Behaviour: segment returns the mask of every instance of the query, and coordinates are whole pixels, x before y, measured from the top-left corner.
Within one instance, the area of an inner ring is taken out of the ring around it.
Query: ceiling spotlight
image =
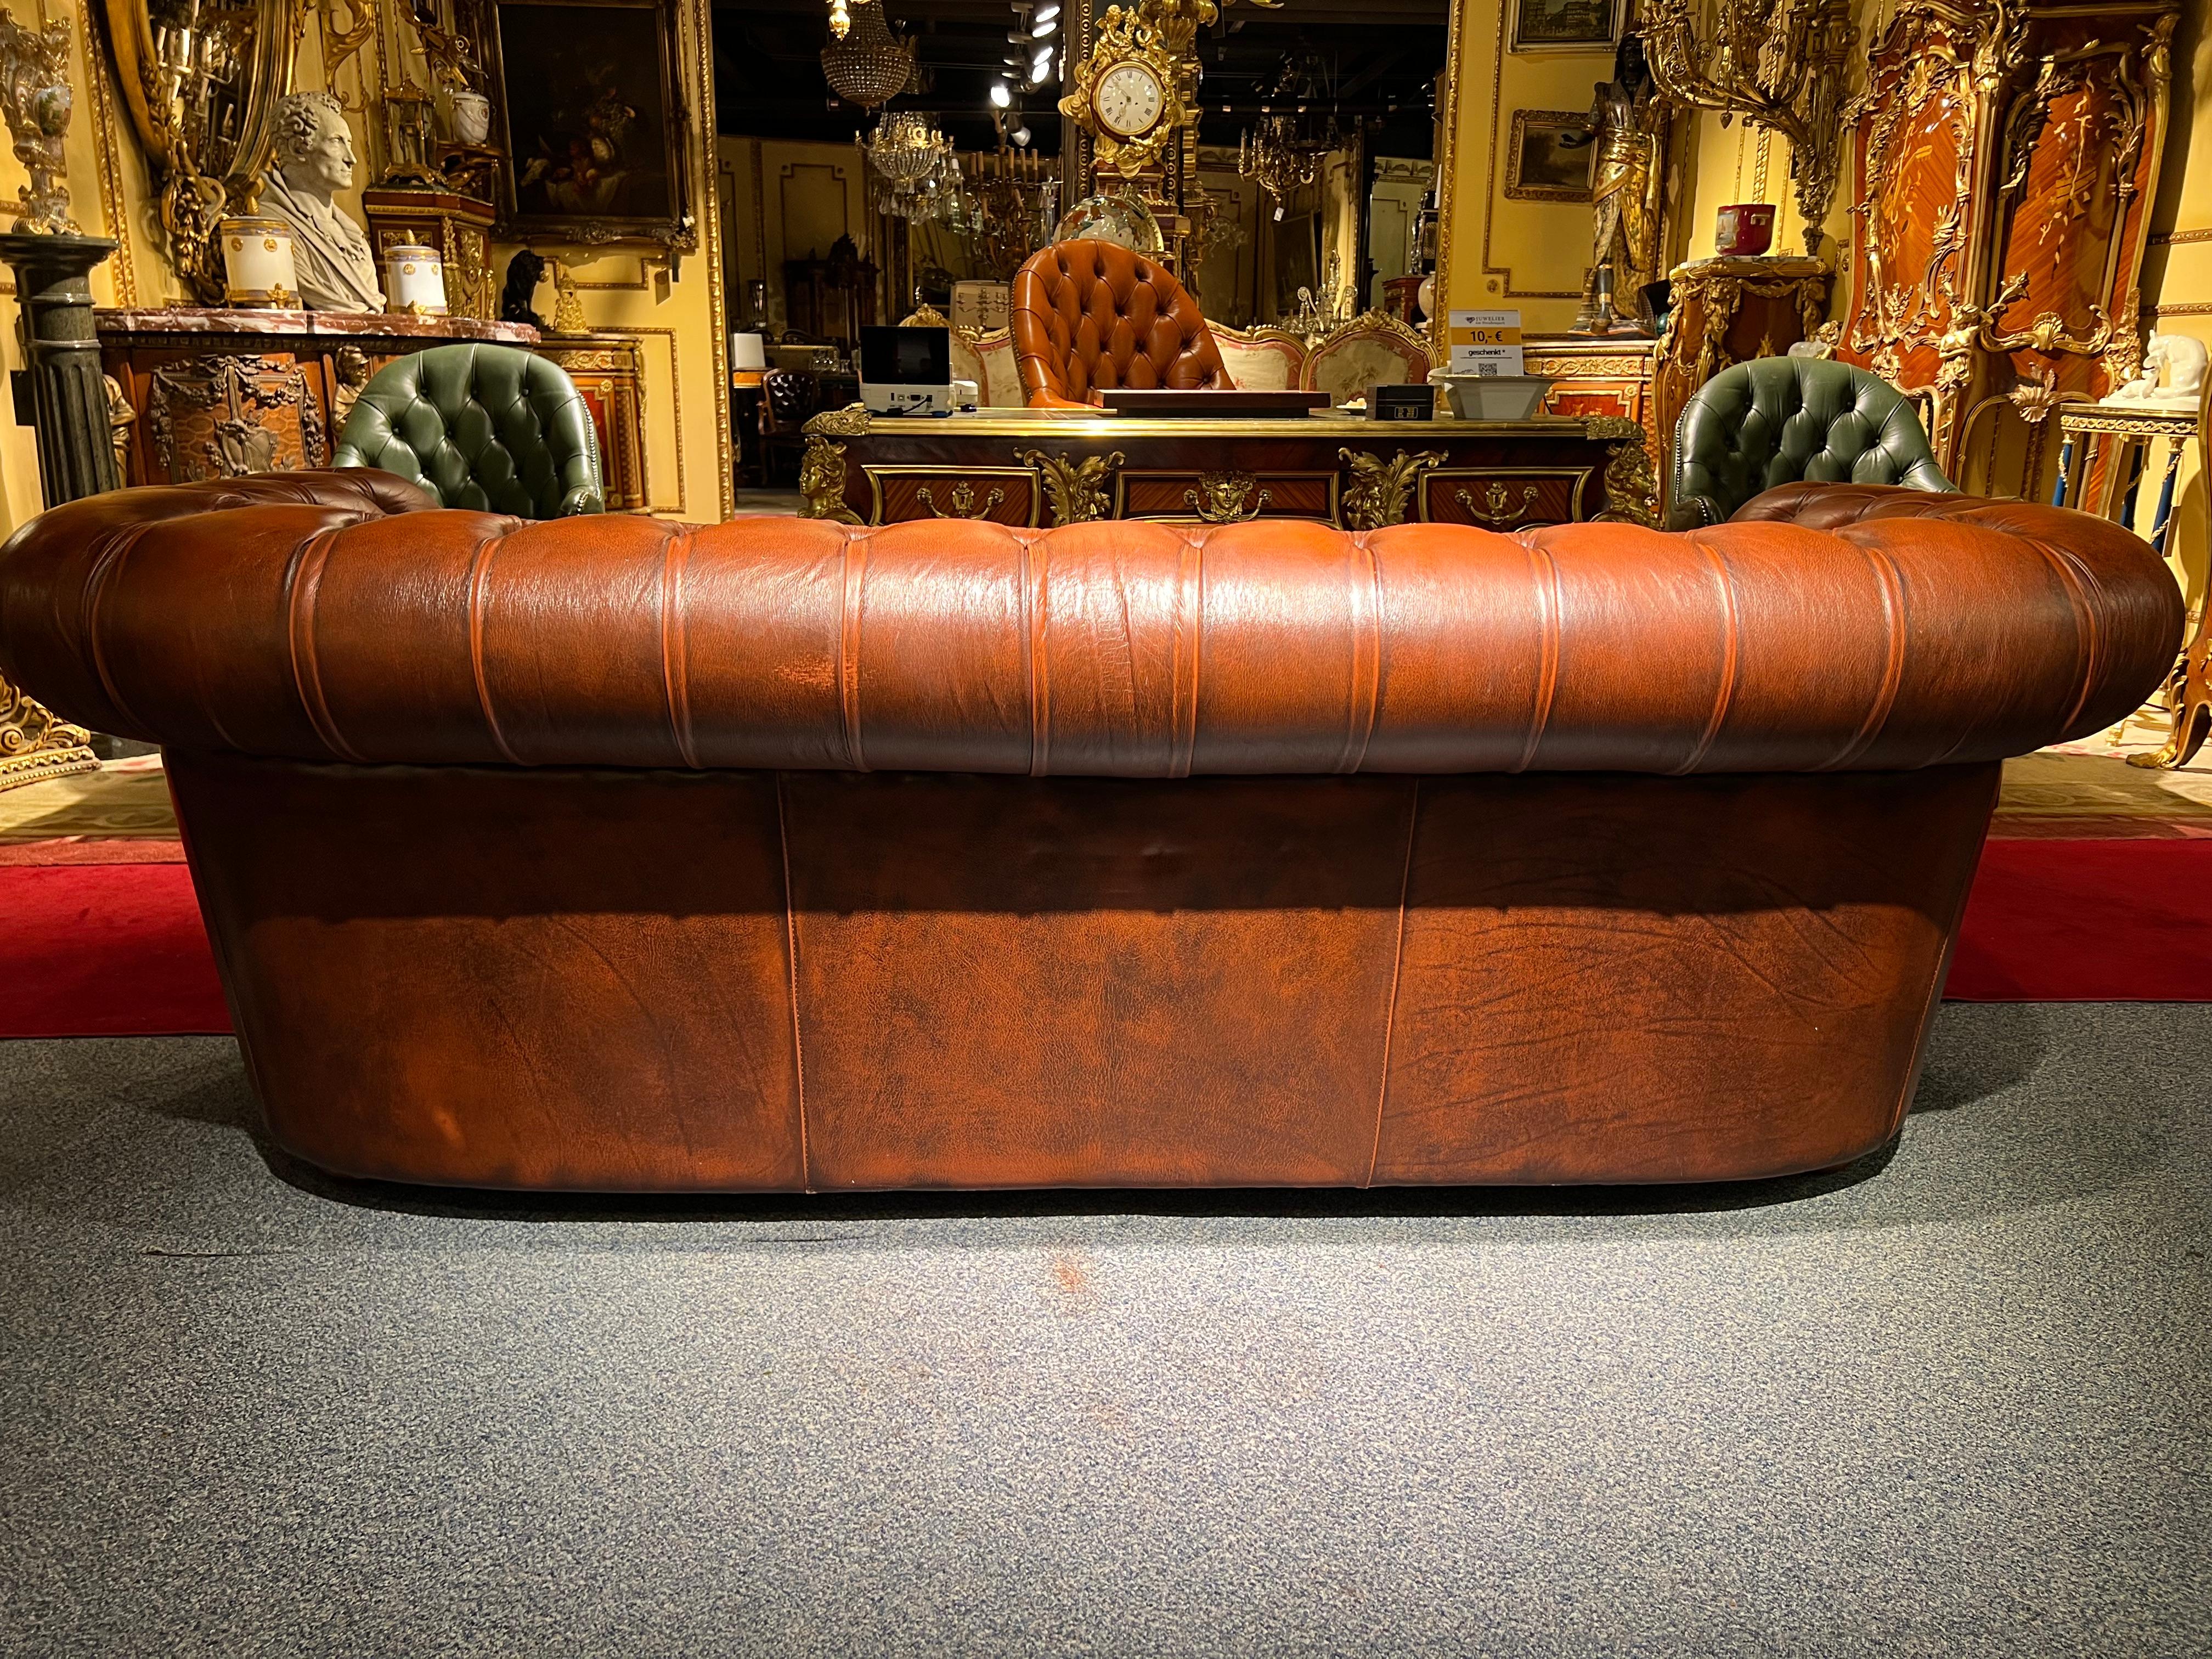
[[[1056,17],[1046,17],[1033,23],[1030,31],[1032,37],[1040,40],[1047,39],[1056,31],[1057,26]]]
[[[1048,75],[1053,58],[1053,49],[1048,46],[1042,48],[1036,53],[1030,64],[1030,76],[1032,80],[1042,80]]]
[[[1013,143],[1021,147],[1027,147],[1031,143],[1031,132],[1025,124],[1016,128],[1011,135]]]
[[[989,90],[989,100],[993,106],[1001,109],[1010,107],[1012,101],[1012,93],[1006,81],[1001,80],[993,83]]]
[[[1059,15],[1061,9],[1059,0],[1044,0],[1044,3],[1039,4],[1031,14],[1032,22],[1036,24],[1043,24],[1054,21]]]

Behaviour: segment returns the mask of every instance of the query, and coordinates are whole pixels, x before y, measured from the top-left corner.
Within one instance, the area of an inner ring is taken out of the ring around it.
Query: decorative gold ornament
[[[86,729],[62,720],[0,674],[0,789],[98,769],[99,761],[88,747],[90,734]]]
[[[565,263],[556,262],[556,296],[554,314],[550,321],[551,332],[562,336],[575,336],[589,333],[590,326],[583,311],[580,292],[573,272]]]
[[[1342,516],[1346,527],[1354,531],[1370,531],[1404,522],[1413,491],[1422,471],[1442,465],[1446,458],[1443,452],[1420,452],[1410,455],[1402,449],[1389,460],[1375,453],[1340,448],[1337,454],[1350,468],[1352,479],[1342,497]]]
[[[1532,483],[1522,487],[1519,505],[1513,505],[1510,491],[1503,483],[1492,482],[1486,488],[1483,501],[1479,505],[1467,489],[1455,490],[1455,500],[1477,520],[1502,529],[1524,520],[1533,512],[1540,494],[1540,487]]]
[[[859,526],[864,521],[845,503],[846,447],[812,431],[810,422],[801,461],[799,483],[803,501],[799,516]]]
[[[824,410],[811,417],[801,428],[802,434],[830,437],[864,436],[869,429],[869,415],[865,403],[856,401],[835,410]]]
[[[1692,309],[1692,298],[1700,299],[1703,329],[1687,383],[1692,390],[1736,361],[1726,347],[1726,338],[1746,297],[1795,300],[1802,333],[1809,338],[1825,321],[1831,272],[1824,264],[1808,257],[1748,258],[1723,256],[1678,267],[1672,275],[1674,296],[1662,359],[1674,359],[1674,330]]]
[[[28,173],[28,182],[19,188],[14,231],[18,234],[81,234],[70,213],[64,145],[73,105],[67,66],[72,29],[68,17],[57,17],[35,31],[16,23],[9,10],[0,8],[0,108],[13,138],[14,155]]]
[[[979,508],[976,503],[975,491],[969,483],[955,482],[951,496],[951,512],[939,509],[933,499],[931,489],[925,485],[917,490],[917,499],[934,517],[968,520],[982,519],[1004,501],[1004,489],[994,488]]]
[[[198,27],[180,27],[145,0],[105,0],[105,13],[125,103],[161,191],[159,212],[167,257],[192,299],[205,304],[222,303],[225,276],[216,226],[231,211],[252,213],[262,173],[275,149],[276,104],[287,89],[306,19],[302,0],[240,0],[204,11]],[[377,15],[372,8],[365,27],[374,32]]]
[[[1092,132],[1099,165],[1115,167],[1126,179],[1161,165],[1178,131],[1193,119],[1185,95],[1185,69],[1163,22],[1182,19],[1182,8],[1168,5],[1165,20],[1155,21],[1156,5],[1128,10],[1114,4],[1104,13],[1091,56],[1074,69],[1073,88],[1059,101],[1060,111]],[[1217,14],[1214,5],[1205,3],[1194,15],[1198,21],[1211,21]]]
[[[1277,203],[1273,216],[1279,221],[1284,216],[1284,204],[1297,188],[1314,183],[1328,145],[1301,136],[1297,118],[1286,113],[1265,117],[1240,135],[1237,163],[1238,175],[1254,181]]]
[[[1185,503],[1192,507],[1201,521],[1210,524],[1234,523],[1250,520],[1272,501],[1271,491],[1259,488],[1256,500],[1252,499],[1258,481],[1250,474],[1230,471],[1201,473],[1196,486],[1183,492]]]
[[[1604,478],[1608,504],[1597,520],[1629,523],[1650,528],[1656,526],[1656,482],[1644,428],[1635,421],[1619,416],[1591,416],[1583,421],[1585,436],[1611,444]]]
[[[1844,66],[1857,37],[1850,0],[1716,0],[1711,37],[1700,40],[1697,29],[1698,0],[1645,0],[1637,27],[1661,92],[1678,104],[1721,112],[1723,125],[1738,114],[1748,124],[1781,133],[1792,147],[1796,197],[1808,254],[1817,254],[1838,173],[1844,123],[1841,111]]]
[[[1047,457],[1041,450],[1016,451],[1015,460],[1038,470],[1050,498],[1056,526],[1102,520],[1109,514],[1108,475],[1126,460],[1122,451],[1103,456],[1091,456],[1076,462],[1065,451],[1056,459]]]

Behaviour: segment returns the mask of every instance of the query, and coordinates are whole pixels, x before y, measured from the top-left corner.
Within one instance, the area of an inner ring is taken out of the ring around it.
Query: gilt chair
[[[516,347],[465,342],[433,348],[392,362],[368,381],[347,417],[332,459],[336,468],[368,467],[395,474],[429,492],[443,506],[546,520],[605,511],[605,491],[596,428],[588,405],[568,374],[551,361]]]
[[[1235,389],[1213,337],[1196,305],[1171,273],[1149,256],[1096,240],[1075,240],[1051,245],[1027,260],[1012,283],[1011,332],[1029,407],[1080,407],[1099,404],[1108,389]]]
[[[1398,318],[1371,310],[1338,326],[1316,343],[1304,359],[1298,384],[1302,389],[1326,391],[1335,405],[1363,396],[1375,384],[1425,384],[1437,362],[1426,337]]]
[[[1725,368],[1700,387],[1684,408],[1676,425],[1670,523],[1677,530],[1724,522],[1753,497],[1771,488],[1798,481],[1894,485],[1945,493],[1956,488],[1940,469],[1910,400],[1887,380],[1850,364],[1821,358],[1778,356],[1756,359]]]
[[[1287,390],[1298,388],[1307,354],[1306,343],[1299,336],[1282,328],[1266,324],[1244,330],[1208,324],[1226,369],[1239,390]]]

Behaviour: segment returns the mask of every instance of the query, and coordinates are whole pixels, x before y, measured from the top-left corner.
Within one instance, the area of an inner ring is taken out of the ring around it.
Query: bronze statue
[[[1617,316],[1633,318],[1638,290],[1658,279],[1666,138],[1670,112],[1650,70],[1640,40],[1628,33],[1619,43],[1613,79],[1596,86],[1586,136],[1562,137],[1564,148],[1594,143],[1597,148],[1593,182],[1594,228],[1593,265],[1585,281],[1582,307],[1572,326],[1577,332],[1611,332]],[[1612,313],[1600,318],[1599,269],[1611,269]]]
[[[508,263],[499,313],[501,320],[526,324],[544,333],[549,331],[548,324],[533,308],[534,292],[544,277],[547,263],[544,258],[526,248],[518,252]]]

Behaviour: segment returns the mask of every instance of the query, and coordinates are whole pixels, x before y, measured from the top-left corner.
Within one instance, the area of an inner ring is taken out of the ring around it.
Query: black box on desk
[[[1387,421],[1424,421],[1434,418],[1435,388],[1425,384],[1394,384],[1370,386],[1367,395],[1367,412],[1370,419]]]

